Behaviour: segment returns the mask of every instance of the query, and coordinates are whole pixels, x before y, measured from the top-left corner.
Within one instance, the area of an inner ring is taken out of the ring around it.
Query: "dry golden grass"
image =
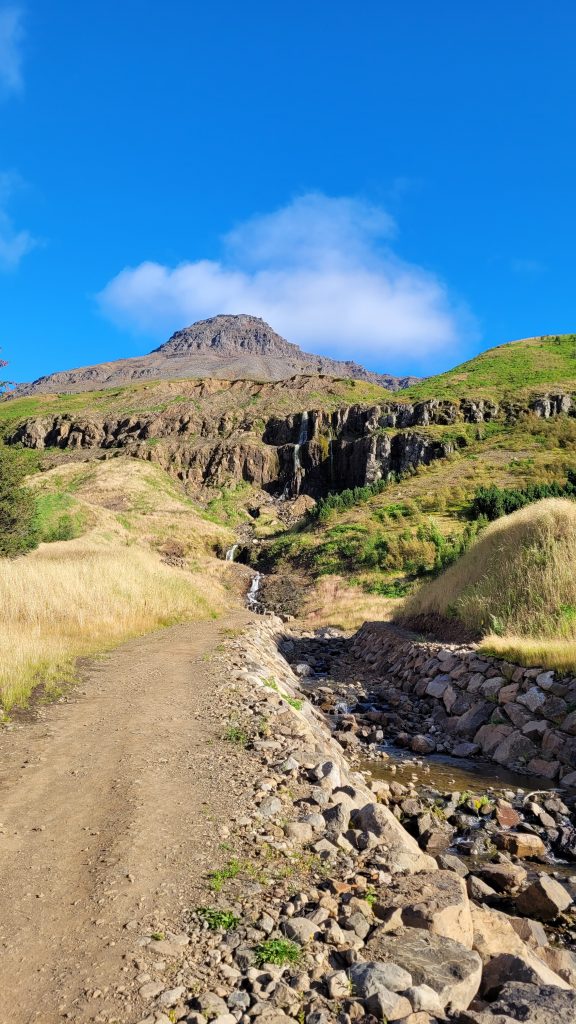
[[[358,629],[364,622],[391,618],[392,611],[401,604],[401,600],[383,597],[365,593],[358,587],[348,585],[342,577],[330,575],[320,577],[308,594],[305,601],[301,619],[304,625],[309,628],[316,628],[322,626],[333,626],[347,631]]]
[[[490,642],[498,645],[502,654],[506,646],[510,658],[515,649],[520,657],[533,664],[550,664],[560,668],[576,662],[576,503],[562,499],[546,499],[490,524],[466,554],[443,574],[408,598],[399,616],[412,623],[457,622],[477,635],[492,634]]]
[[[2,609],[0,636],[0,702],[5,710],[25,703],[36,686],[43,685],[48,692],[58,690],[62,683],[71,680],[75,658],[108,648],[126,639],[179,621],[211,618],[225,607],[223,591],[212,581],[164,564],[156,553],[118,542],[104,543],[91,536],[72,541],[44,545],[24,558],[0,561],[0,601]]]
[[[554,669],[561,673],[576,673],[576,643],[572,640],[533,640],[523,637],[507,636],[501,637],[491,634],[484,638],[480,648],[482,652],[502,658],[526,666],[540,666],[546,669]]]
[[[31,481],[31,485],[47,493],[69,493],[87,514],[88,532],[78,539],[41,545],[36,551],[16,560],[0,559],[0,705],[6,710],[25,703],[38,685],[49,695],[58,693],[73,676],[76,658],[104,650],[124,640],[179,621],[205,619],[217,615],[232,603],[226,581],[226,565],[207,555],[217,541],[226,542],[228,534],[202,518],[160,468],[124,459],[101,463],[77,464],[59,467]],[[161,555],[177,552],[176,565],[167,564]]]

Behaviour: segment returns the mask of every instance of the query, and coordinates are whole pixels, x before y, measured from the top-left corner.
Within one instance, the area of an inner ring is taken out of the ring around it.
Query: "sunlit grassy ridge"
[[[124,458],[105,462],[67,464],[29,481],[40,498],[40,520],[48,536],[64,527],[73,539],[41,544],[40,548],[17,560],[0,559],[0,705],[6,710],[26,703],[36,686],[52,695],[72,678],[76,658],[106,649],[127,638],[182,620],[199,620],[215,616],[229,605],[230,597],[226,589],[225,566],[212,557],[214,545],[230,543],[231,534],[204,519],[159,467]]]
[[[329,378],[300,377],[270,384],[247,381],[187,380],[169,381],[161,380],[93,391],[68,394],[40,394],[36,396],[0,399],[0,429],[28,418],[70,414],[89,417],[134,415],[191,409],[210,415],[237,410],[239,415],[248,410],[255,418],[301,411],[313,408],[329,410],[353,403],[378,403],[392,397],[391,392],[369,382]]]
[[[437,398],[484,397],[496,399],[526,396],[530,393],[557,387],[568,391],[576,389],[576,334],[567,334],[526,339],[509,343],[487,350],[476,357],[442,374],[428,378],[401,392],[402,398],[416,399]]]
[[[408,598],[400,614],[403,621],[434,627],[454,620],[476,635],[497,634],[501,646],[544,648],[543,641],[557,643],[563,648],[572,647],[572,659],[576,661],[576,502],[565,499],[546,499],[499,519],[486,528],[468,551],[442,575],[423,586]]]

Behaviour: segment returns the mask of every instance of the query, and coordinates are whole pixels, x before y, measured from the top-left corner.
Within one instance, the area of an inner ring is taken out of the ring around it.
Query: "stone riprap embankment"
[[[228,697],[218,709],[229,717],[228,738],[243,745],[246,753],[246,793],[234,822],[221,826],[222,860],[207,877],[206,906],[192,908],[179,932],[167,928],[137,938],[141,984],[142,1024],[185,1020],[191,1024],[321,1024],[388,1021],[409,1024],[432,1024],[449,1019],[460,1024],[513,1024],[567,1024],[576,1020],[576,962],[567,949],[550,950],[544,926],[519,913],[512,918],[471,898],[460,870],[425,853],[397,818],[391,786],[353,771],[323,716],[302,694],[298,678],[278,650],[287,641],[281,621],[267,616],[227,644],[220,660],[229,680]],[[542,895],[553,920],[572,927],[572,895],[555,881],[558,890]]]
[[[463,757],[480,753],[501,765],[526,771],[556,781],[565,788],[576,787],[576,677],[557,677],[553,671],[519,666],[482,654],[474,647],[424,642],[386,623],[364,623],[350,646],[351,656],[368,669],[375,683],[371,688],[396,705],[399,717],[415,716],[428,727],[424,735],[410,735],[399,729],[394,739],[418,753],[447,752]]]

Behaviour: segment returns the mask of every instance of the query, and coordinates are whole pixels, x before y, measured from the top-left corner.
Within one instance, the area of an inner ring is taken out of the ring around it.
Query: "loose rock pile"
[[[533,919],[537,910],[543,922],[559,916],[571,927],[572,894],[554,880],[534,879],[535,892],[524,886],[525,905],[518,894],[514,917],[486,904],[481,891],[471,893],[466,866],[450,855],[431,856],[398,820],[409,809],[416,820],[426,805],[401,808],[412,796],[353,771],[318,710],[299,693],[298,679],[278,650],[280,620],[266,619],[253,625],[245,636],[229,644],[225,659],[233,693],[230,738],[245,744],[253,765],[253,799],[249,814],[242,810],[228,836],[235,852],[207,878],[206,906],[191,909],[185,931],[140,936],[137,941],[144,1024],[166,1024],[171,1021],[225,1024],[319,1024],[388,1021],[429,1024],[449,1019],[465,1024],[572,1022],[576,1019],[576,963],[568,949],[550,946],[543,924]],[[514,872],[518,868],[504,848],[493,867]],[[497,894],[494,875],[486,884]]]

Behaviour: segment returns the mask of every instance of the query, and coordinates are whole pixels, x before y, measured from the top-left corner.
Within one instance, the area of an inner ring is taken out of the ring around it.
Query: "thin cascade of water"
[[[246,596],[246,607],[253,611],[261,611],[262,607],[258,597],[262,577],[260,573],[256,572],[252,579],[250,587]]]
[[[235,561],[235,555],[239,546],[238,542],[229,548],[226,552],[225,556],[225,560],[231,562]]]
[[[300,427],[298,441],[298,446],[300,446],[308,441],[308,412],[304,411],[301,415]]]
[[[302,467],[300,457],[300,451],[303,444],[307,443],[309,426],[308,416],[308,412],[304,411],[301,415],[298,440],[293,449],[293,488],[296,494],[299,494],[300,484],[300,476]]]

